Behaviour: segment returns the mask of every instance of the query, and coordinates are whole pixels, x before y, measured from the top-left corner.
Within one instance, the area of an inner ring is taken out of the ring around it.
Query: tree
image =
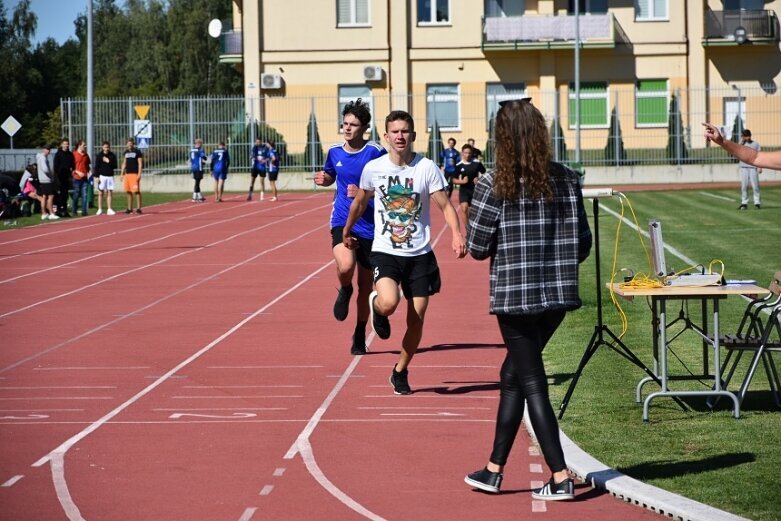
[[[488,136],[483,154],[483,160],[487,168],[488,167],[493,167],[495,160],[495,116],[492,112],[489,122]]]
[[[314,112],[311,112],[307,129],[307,134],[308,138],[304,152],[304,164],[309,166],[314,172],[320,169],[324,162],[324,155],[316,119]]]
[[[736,114],[732,127],[731,140],[736,143],[740,143],[742,130],[745,128],[741,117],[739,114]]]
[[[623,141],[620,123],[616,109],[614,107],[611,114],[611,121],[609,129],[608,138],[604,151],[604,155],[606,162],[610,165],[618,166],[626,163],[626,153]]]
[[[550,131],[551,140],[553,155],[555,161],[563,162],[567,162],[567,148],[559,118],[555,117],[552,121]]]
[[[434,118],[431,131],[429,134],[427,153],[427,157],[439,165],[440,155],[443,149],[443,143],[439,125],[437,120]]]
[[[688,151],[684,139],[682,119],[678,103],[677,97],[673,95],[670,102],[668,129],[668,140],[666,152],[671,164],[680,164],[688,161]]]

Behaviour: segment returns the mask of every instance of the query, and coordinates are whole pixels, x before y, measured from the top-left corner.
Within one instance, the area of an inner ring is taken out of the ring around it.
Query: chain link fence
[[[781,112],[781,99],[773,87],[669,90],[666,81],[640,83],[633,89],[610,88],[607,84],[582,84],[579,96],[565,86],[554,92],[523,88],[473,92],[456,85],[429,86],[423,91],[395,97],[379,92],[364,97],[372,106],[371,138],[381,139],[386,115],[392,109],[408,110],[416,120],[417,150],[436,157],[449,137],[456,138],[458,148],[472,137],[490,167],[492,163],[492,120],[501,100],[529,96],[547,118],[556,160],[588,166],[715,163],[732,161],[721,149],[707,145],[702,136],[701,122],[708,121],[720,126],[727,137],[737,138],[741,129],[750,128],[756,141],[766,149],[781,147],[781,138],[776,123]],[[250,151],[256,138],[275,141],[283,171],[315,171],[322,167],[325,152],[332,143],[341,143],[340,125],[345,96],[301,97],[266,95],[255,97],[219,97],[95,99],[94,104],[94,131],[96,151],[104,140],[110,141],[115,149],[122,149],[127,139],[132,136],[145,151],[147,168],[160,173],[188,170],[188,153],[195,138],[203,139],[208,153],[224,140],[231,151],[233,171],[250,170]],[[62,133],[73,142],[86,136],[86,99],[62,99]],[[580,103],[580,129],[575,123],[577,99]]]

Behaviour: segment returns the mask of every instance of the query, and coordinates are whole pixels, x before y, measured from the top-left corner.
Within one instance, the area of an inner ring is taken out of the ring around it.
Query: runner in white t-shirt
[[[447,182],[435,163],[411,150],[415,140],[414,121],[406,111],[393,111],[386,117],[385,125],[389,154],[370,161],[363,169],[358,190],[343,230],[343,244],[354,250],[357,240],[348,233],[368,206],[370,197],[374,195],[374,236],[371,259],[374,270],[375,291],[369,297],[372,328],[381,339],[390,338],[390,324],[388,317],[394,313],[400,301],[399,284],[407,301],[406,330],[399,359],[389,378],[396,394],[411,394],[407,368],[421,341],[424,319],[430,296],[439,292],[441,283],[438,266],[430,242],[430,208],[432,200],[440,208],[452,233],[451,247],[459,259],[466,255],[465,241],[458,216],[446,193]]]

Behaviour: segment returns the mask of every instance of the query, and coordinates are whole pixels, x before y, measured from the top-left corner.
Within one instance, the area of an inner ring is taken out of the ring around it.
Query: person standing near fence
[[[317,186],[329,186],[336,183],[336,187],[330,219],[331,243],[340,287],[333,308],[334,317],[339,321],[344,321],[348,315],[353,290],[353,278],[357,271],[357,318],[352,340],[351,355],[362,355],[366,353],[366,328],[369,318],[368,298],[372,288],[372,267],[370,259],[374,234],[374,206],[370,201],[365,211],[355,223],[352,232],[359,247],[350,250],[343,244],[343,228],[349,215],[351,203],[356,194],[364,166],[371,160],[387,153],[377,142],[365,140],[364,136],[371,123],[370,107],[359,98],[346,104],[342,112],[342,129],[345,143],[332,145],[327,154],[324,168],[313,176]]]
[[[70,151],[69,140],[62,137],[59,148],[54,157],[54,172],[56,177],[57,187],[56,214],[60,217],[72,217],[68,212],[68,205],[69,193],[71,186],[71,181],[74,165],[74,154]]]
[[[39,183],[38,192],[43,199],[41,203],[41,220],[56,220],[60,218],[53,210],[53,200],[56,193],[53,174],[48,159],[51,147],[47,143],[42,146],[41,152],[36,155],[36,163]]]
[[[204,165],[208,159],[205,152],[203,149],[203,140],[199,138],[195,140],[194,145],[190,152],[190,163],[192,175],[194,182],[193,195],[192,202],[204,202],[205,198],[201,192],[200,184],[204,174]]]
[[[738,210],[746,210],[749,203],[749,186],[751,187],[755,209],[761,209],[761,200],[758,174],[762,173],[762,169],[744,161],[739,161],[739,170],[741,185],[741,202]],[[758,142],[752,140],[752,135],[750,129],[742,129],[740,144],[759,152],[761,148]]]
[[[215,202],[222,202],[225,181],[228,176],[230,161],[229,153],[224,142],[221,141],[217,149],[213,151],[210,161],[212,166],[212,173],[214,180],[214,190]]]
[[[100,152],[96,156],[95,165],[95,170],[98,177],[97,186],[99,191],[98,196],[98,208],[95,215],[101,215],[103,212],[103,200],[105,195],[107,216],[116,214],[112,207],[112,200],[114,188],[114,174],[118,164],[116,155],[110,149],[110,142],[104,141]]]
[[[267,169],[268,150],[260,138],[255,138],[255,144],[251,151],[251,160],[252,164],[251,171],[251,178],[250,185],[247,197],[247,201],[251,201],[254,189],[255,181],[259,176],[259,200],[263,202],[265,194],[265,181]]]
[[[458,215],[446,194],[447,182],[434,161],[414,152],[412,147],[416,137],[413,118],[406,111],[394,110],[385,119],[385,138],[389,147],[389,153],[367,163],[362,172],[360,183],[343,230],[343,245],[350,250],[359,246],[358,241],[351,233],[353,226],[364,215],[373,194],[374,200],[374,235],[371,260],[374,271],[375,290],[369,296],[370,319],[376,335],[382,339],[388,339],[392,331],[388,317],[395,312],[400,302],[399,284],[407,301],[406,318],[406,331],[401,343],[400,355],[388,379],[396,395],[408,395],[413,392],[408,382],[408,367],[421,342],[425,317],[430,297],[441,290],[440,272],[431,242],[431,228],[430,209],[432,202],[442,211],[445,221],[451,232],[451,248],[460,259],[467,253]]]
[[[279,154],[275,147],[275,142],[269,139],[265,141],[266,151],[266,167],[272,192],[271,202],[278,200],[277,182],[279,171],[279,162],[280,164]]]
[[[131,214],[133,211],[133,204],[134,198],[136,203],[136,207],[135,211],[138,215],[143,213],[141,208],[142,202],[141,190],[140,186],[144,161],[142,152],[136,146],[132,138],[127,141],[120,173],[123,179],[123,185],[126,192],[127,200],[127,207],[124,214]]]
[[[77,140],[76,149],[73,153],[74,163],[74,167],[72,173],[72,183],[73,187],[72,198],[72,211],[74,215],[88,216],[88,198],[87,196],[88,186],[91,191],[90,179],[91,165],[91,161],[86,149],[86,142],[83,140]],[[79,198],[81,201],[81,209],[78,208]]]
[[[545,486],[532,490],[532,498],[540,500],[565,500],[574,498],[574,483],[568,472],[559,436],[558,424],[550,401],[542,351],[563,320],[567,311],[579,308],[582,304],[578,294],[579,264],[587,258],[592,244],[592,237],[582,199],[578,176],[575,172],[551,160],[550,140],[544,116],[526,99],[503,102],[496,116],[496,170],[482,176],[475,189],[467,236],[467,248],[476,260],[490,259],[490,313],[496,315],[500,332],[507,350],[500,372],[500,396],[492,451],[486,467],[467,475],[463,480],[471,486],[490,493],[499,493],[505,465],[521,423],[526,405],[533,428],[552,476]]]

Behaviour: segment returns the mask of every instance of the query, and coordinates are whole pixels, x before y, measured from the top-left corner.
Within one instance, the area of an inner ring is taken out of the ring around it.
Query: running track
[[[422,347],[409,372],[414,395],[395,397],[387,381],[403,330],[403,312],[392,318],[394,334],[387,342],[368,336],[370,353],[362,358],[348,355],[355,309],[345,323],[335,322],[330,311],[337,289],[327,226],[331,194],[287,194],[277,203],[229,199],[221,204],[174,203],[148,208],[144,216],[93,216],[7,231],[0,235],[0,520],[229,520],[455,520],[532,518],[541,520],[588,519],[615,520],[659,518],[654,514],[580,484],[576,502],[551,503],[532,501],[528,490],[548,478],[542,458],[523,431],[516,443],[499,497],[472,491],[461,479],[484,464],[489,452],[498,392],[497,374],[503,355],[495,322],[487,313],[487,263],[455,259],[441,215],[434,211],[433,234],[443,277],[443,291],[431,301]]]

